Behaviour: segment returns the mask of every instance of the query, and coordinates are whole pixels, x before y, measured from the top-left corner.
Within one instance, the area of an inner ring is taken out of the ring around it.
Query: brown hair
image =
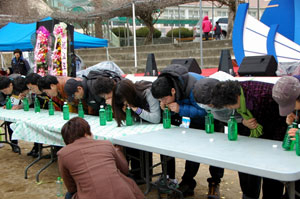
[[[90,135],[92,135],[90,130],[90,126],[87,121],[79,117],[75,117],[68,121],[62,128],[61,133],[63,138],[66,145],[73,143],[76,140],[82,137],[85,137],[85,134]]]

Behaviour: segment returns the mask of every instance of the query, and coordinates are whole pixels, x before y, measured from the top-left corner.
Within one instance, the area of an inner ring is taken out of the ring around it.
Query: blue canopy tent
[[[12,22],[7,24],[7,25],[0,29],[0,52],[7,51],[12,51],[16,49],[17,48],[22,50],[23,51],[33,51],[34,48],[31,43],[31,38],[32,34],[34,34],[36,30],[36,23],[24,24],[12,23]],[[108,43],[106,39],[102,39],[89,36],[79,33],[74,31],[74,47],[75,49],[82,48],[88,48],[107,47]]]

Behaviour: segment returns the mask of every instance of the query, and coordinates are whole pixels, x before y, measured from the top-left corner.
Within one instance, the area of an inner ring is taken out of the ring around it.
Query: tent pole
[[[109,54],[108,47],[104,47],[106,48],[106,51],[107,61],[109,61]]]
[[[133,20],[133,29],[134,45],[134,53],[135,73],[137,72],[137,55],[136,40],[136,29],[135,16],[136,18],[135,13],[135,1],[133,1],[132,4]]]
[[[200,58],[201,62],[200,63],[200,67],[203,68],[203,47],[202,32],[203,32],[202,27],[202,23],[201,23],[200,24]],[[202,22],[203,19],[202,14],[202,0],[199,0],[199,7],[200,13],[199,11],[200,19],[199,17],[200,21],[201,22]]]

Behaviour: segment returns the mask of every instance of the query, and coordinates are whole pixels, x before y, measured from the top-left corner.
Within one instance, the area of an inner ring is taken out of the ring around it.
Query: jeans
[[[185,171],[183,177],[182,175],[182,180],[184,183],[189,185],[191,189],[194,189],[196,186],[197,182],[193,179],[196,175],[200,166],[200,163],[198,163],[190,161],[187,160],[185,166]],[[221,178],[223,177],[224,173],[224,169],[222,168],[217,167],[213,166],[210,166],[209,169],[211,176],[212,177],[207,179],[207,180],[209,183],[213,183],[218,184],[221,182]]]
[[[282,182],[275,180],[267,178],[264,178],[257,176],[239,172],[239,176],[241,189],[243,193],[243,199],[258,199],[260,194],[261,186],[261,181],[262,183],[263,199],[281,199],[283,194],[283,190],[284,186]]]
[[[67,192],[65,196],[65,199],[71,199],[72,197],[75,193],[73,193]]]

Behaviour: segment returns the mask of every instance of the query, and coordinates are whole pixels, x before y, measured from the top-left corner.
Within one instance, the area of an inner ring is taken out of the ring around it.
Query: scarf
[[[244,95],[243,90],[241,87],[240,104],[240,108],[237,109],[237,112],[241,115],[243,119],[248,120],[252,118],[253,118],[253,116],[251,112],[247,109],[246,104],[245,96]],[[250,129],[250,137],[254,137],[256,138],[261,136],[262,134],[263,136],[263,126],[260,124],[258,124],[257,128],[253,129]]]

